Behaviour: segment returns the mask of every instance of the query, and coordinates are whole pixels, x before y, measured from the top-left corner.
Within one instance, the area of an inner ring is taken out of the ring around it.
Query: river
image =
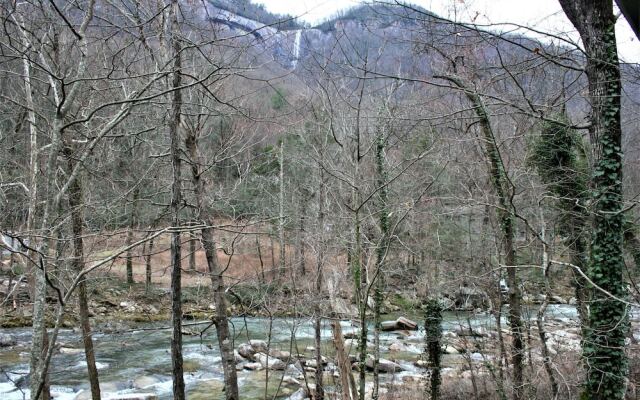
[[[172,390],[170,352],[171,329],[165,323],[143,323],[113,328],[98,327],[94,335],[96,357],[104,399],[108,394],[145,393],[154,393],[161,399],[170,399]],[[196,335],[184,335],[185,378],[188,398],[196,400],[222,398],[222,370],[216,340],[215,329],[211,327],[199,335],[208,323],[197,324],[192,321],[185,321],[186,329]],[[253,339],[271,341],[271,348],[289,351],[293,354],[303,353],[312,354],[307,347],[313,344],[312,320],[308,319],[268,318],[249,317],[231,319],[237,344]],[[64,347],[54,355],[51,376],[51,389],[55,399],[85,399],[89,391],[80,335],[76,330],[61,330],[58,343]],[[4,400],[29,399],[28,389],[18,389],[14,383],[28,373],[29,347],[31,333],[28,327],[2,330],[18,339],[18,345],[7,349],[0,349],[0,397]],[[417,374],[422,372],[411,362],[419,358],[423,345],[424,330],[402,336],[395,332],[385,332],[381,337],[382,357],[387,356],[389,344],[402,340],[404,350],[393,353],[393,359],[404,367],[407,371],[384,379],[399,379],[405,373]],[[239,374],[239,382],[242,399],[264,398],[265,382],[265,371],[254,371],[242,370]],[[491,317],[485,314],[471,314],[466,313],[446,313],[443,328],[446,332],[471,322],[474,327],[494,325]],[[567,305],[550,305],[548,312],[549,316],[558,320],[575,318],[575,308]],[[283,372],[270,371],[269,393],[273,395],[279,385]],[[332,348],[330,344],[331,333],[328,322],[322,332],[324,352],[330,355]],[[298,387],[285,384],[280,387],[278,398],[285,398]],[[344,334],[355,331],[350,321],[341,321]]]

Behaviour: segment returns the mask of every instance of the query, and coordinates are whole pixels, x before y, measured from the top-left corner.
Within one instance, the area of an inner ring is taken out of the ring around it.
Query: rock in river
[[[269,357],[264,353],[256,353],[255,356],[256,360],[264,367],[274,370],[285,370],[287,364],[281,360],[273,357]]]
[[[0,333],[0,347],[8,347],[13,346],[17,344],[17,340],[12,336],[8,334]]]
[[[394,321],[382,321],[381,326],[382,331],[408,330],[417,330],[418,328],[417,323],[404,317],[400,317]]]

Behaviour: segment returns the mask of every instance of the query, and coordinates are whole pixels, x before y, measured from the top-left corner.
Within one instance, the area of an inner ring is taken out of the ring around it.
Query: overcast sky
[[[492,23],[515,23],[558,35],[567,36],[575,41],[578,37],[572,26],[563,13],[557,0],[535,0],[531,1],[515,0],[412,0],[411,2],[419,5],[441,16],[464,22],[474,22],[479,24]],[[282,14],[291,14],[313,24],[319,22],[341,10],[357,5],[361,1],[355,0],[253,0],[264,5],[269,11]],[[617,23],[616,30],[620,56],[624,61],[640,63],[640,44],[625,20],[622,16]],[[505,26],[501,28],[507,30],[512,28]]]

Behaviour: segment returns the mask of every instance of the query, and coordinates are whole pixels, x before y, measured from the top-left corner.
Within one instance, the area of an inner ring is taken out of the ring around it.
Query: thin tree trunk
[[[321,165],[319,168],[319,182],[318,205],[318,219],[319,241],[317,260],[316,277],[315,287],[317,296],[314,309],[315,314],[314,329],[316,369],[315,375],[316,391],[316,400],[324,400],[323,374],[322,366],[321,340],[322,312],[321,304],[322,294],[323,270],[325,254],[324,253],[326,249],[324,232],[325,216],[326,186],[324,171]]]
[[[213,293],[215,309],[214,324],[216,328],[224,375],[225,395],[226,400],[239,400],[239,393],[234,350],[233,338],[229,330],[228,314],[225,296],[225,288],[223,276],[223,272],[219,266],[214,238],[213,218],[209,213],[204,201],[205,186],[201,174],[201,158],[198,149],[197,137],[193,130],[188,130],[185,144],[190,158],[192,181],[196,202],[196,217],[205,227],[201,230],[202,240],[202,245],[204,249]]]
[[[46,308],[46,288],[45,271],[38,267],[32,267],[30,283],[32,281],[30,293],[33,304],[32,327],[32,345],[30,357],[30,378],[31,400],[37,400],[40,394],[43,400],[50,400],[48,376],[44,376],[45,382],[41,388],[40,378],[45,367],[42,361],[47,351],[47,333],[44,319]],[[36,209],[38,199],[37,180],[39,167],[38,158],[37,130],[30,75],[30,60],[25,56],[23,60],[23,65],[25,92],[25,97],[28,109],[27,119],[29,123],[30,163],[30,178],[27,224],[27,229],[32,246],[36,243],[34,234]],[[30,252],[33,259],[41,258],[36,254]],[[22,30],[25,41],[25,46],[29,46],[26,36]],[[41,262],[40,267],[44,268],[45,263]],[[53,158],[50,155],[48,165]],[[55,150],[52,142],[52,152]],[[47,251],[44,245],[42,250]]]
[[[178,19],[179,6],[177,0],[173,0],[170,9],[171,42],[173,49],[173,63],[172,80],[173,96],[171,104],[171,114],[169,122],[169,133],[171,142],[170,149],[173,173],[172,195],[170,208],[173,216],[173,224],[176,228],[180,226],[180,218],[179,214],[182,202],[181,185],[181,159],[179,129],[181,114],[182,96],[181,91],[176,89],[181,86],[181,44],[177,36],[179,32]],[[172,231],[171,244],[171,253],[172,265],[171,282],[172,304],[172,326],[171,351],[173,386],[173,399],[178,400],[185,400],[185,385],[183,373],[182,332],[181,274],[182,270],[181,261],[181,248],[180,231]]]
[[[151,238],[148,243],[147,251],[145,263],[145,289],[147,292],[150,290],[152,283],[152,259],[154,243],[154,238]]]
[[[196,245],[197,239],[193,237],[189,240],[189,270],[193,272],[196,271]]]
[[[262,284],[266,283],[266,280],[264,268],[264,263],[261,250],[261,247],[258,234],[255,237],[256,243],[256,247],[259,260],[260,264],[260,272],[261,282]]]
[[[216,327],[218,340],[222,361],[224,374],[225,396],[226,400],[240,400],[239,393],[234,353],[234,349],[233,338],[230,333],[229,329],[228,316],[225,295],[225,289],[222,272],[218,264],[213,236],[213,229],[209,228],[202,229],[203,242],[213,290],[215,309],[215,317],[214,322]]]
[[[509,301],[509,308],[508,319],[512,334],[512,349],[511,353],[513,369],[513,394],[514,400],[521,400],[524,395],[523,363],[525,351],[523,336],[521,301],[521,294],[516,267],[516,256],[514,240],[514,232],[513,207],[509,196],[508,179],[496,141],[487,110],[480,96],[473,90],[471,85],[465,82],[461,78],[447,75],[435,77],[447,80],[462,90],[473,105],[480,122],[485,150],[489,165],[491,183],[498,199],[498,207],[496,211],[500,225],[502,236],[502,245],[504,253],[504,261],[507,266],[507,281],[510,288],[508,297]]]
[[[546,311],[551,294],[549,279],[550,267],[549,256],[547,247],[545,244],[545,232],[544,221],[542,221],[542,229],[541,236],[543,243],[543,248],[542,267],[544,275],[545,298],[538,311],[536,321],[542,350],[543,362],[547,375],[549,379],[553,397],[553,399],[558,399],[558,385],[553,371],[553,367],[546,339],[546,332],[544,326],[544,315]]]
[[[381,315],[381,308],[383,300],[383,296],[385,269],[385,259],[389,244],[389,223],[388,219],[389,211],[388,209],[387,176],[384,154],[385,150],[385,139],[382,130],[379,130],[376,140],[376,155],[377,179],[377,186],[380,188],[378,193],[379,199],[379,220],[378,222],[381,234],[379,242],[376,248],[376,269],[374,293],[374,373],[373,380],[374,384],[372,396],[373,400],[378,400],[379,396],[379,371],[380,349]]]
[[[305,217],[304,213],[306,208],[304,202],[303,205],[299,219],[299,228],[297,238],[297,244],[298,260],[300,275],[302,276],[306,275],[305,245],[304,235],[305,229]]]
[[[89,317],[89,311],[86,280],[84,278],[78,285],[79,315],[86,360],[92,400],[100,400],[101,398],[99,382]],[[71,211],[73,241],[73,252],[72,269],[77,273],[81,272],[84,267],[84,251],[82,234],[83,234],[84,219],[83,212],[83,195],[81,178],[77,177],[73,182],[69,190],[69,207]],[[70,171],[74,170],[75,164],[74,159],[69,147],[69,143],[67,143],[66,151]]]
[[[133,234],[137,220],[137,207],[140,187],[136,186],[133,191],[132,196],[132,207],[129,219],[129,223],[126,240],[126,246],[130,246],[133,241]],[[131,285],[134,283],[133,272],[133,251],[131,248],[126,251],[126,274],[127,284]]]
[[[285,238],[285,234],[284,229],[285,225],[284,204],[284,188],[285,190],[284,181],[284,139],[280,142],[279,157],[279,220],[278,228],[279,242],[279,262],[278,281],[285,273],[285,259],[286,255]]]
[[[342,400],[351,400],[356,398],[358,391],[351,370],[351,364],[347,353],[344,347],[344,339],[339,321],[335,320],[331,322],[334,346],[336,350],[336,354],[340,378],[340,385],[342,396]]]

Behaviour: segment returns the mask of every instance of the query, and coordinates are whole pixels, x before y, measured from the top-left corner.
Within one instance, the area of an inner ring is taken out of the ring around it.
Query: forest
[[[557,0],[576,35],[561,35],[515,24],[486,24],[457,22],[414,4],[391,0],[364,2],[314,25],[245,0],[0,0],[0,399],[105,399],[346,400],[549,399],[620,400],[640,397],[640,286],[640,65],[620,58],[615,23],[628,23],[640,41],[639,5],[627,0]]]

